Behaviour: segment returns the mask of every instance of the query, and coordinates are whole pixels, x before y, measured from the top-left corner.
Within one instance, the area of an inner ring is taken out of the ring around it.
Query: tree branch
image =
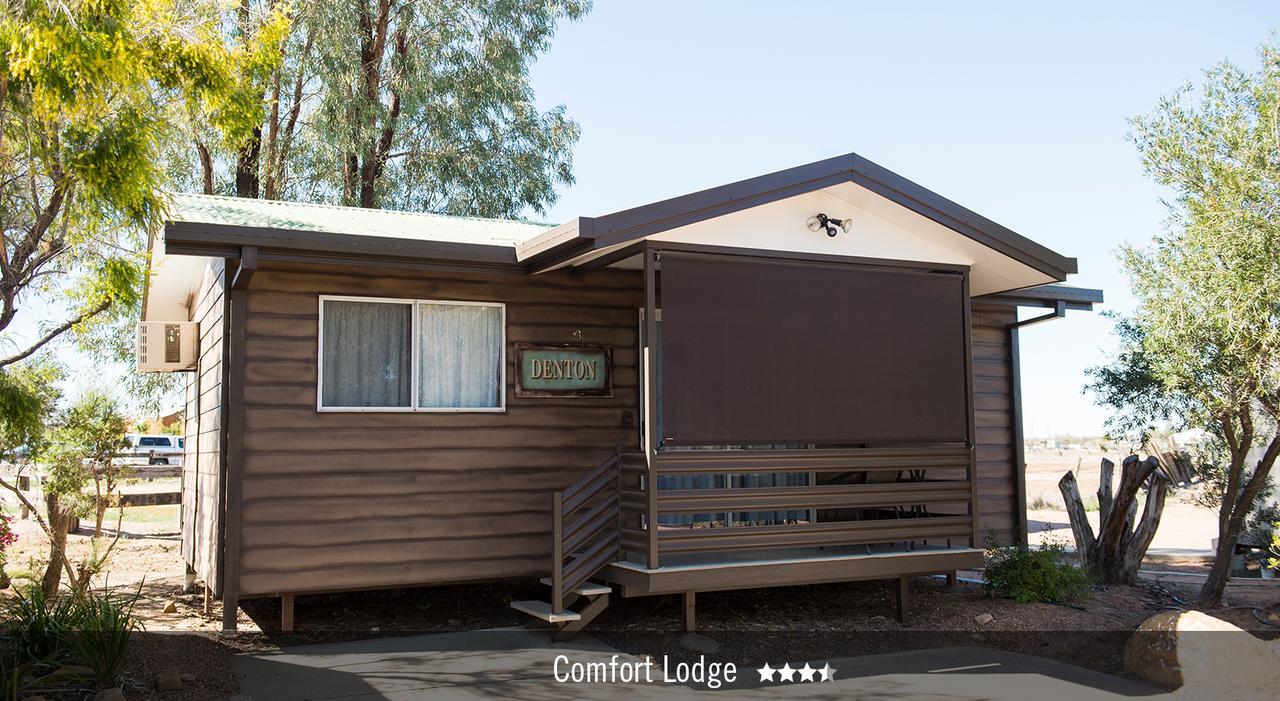
[[[42,347],[70,329],[75,325],[93,317],[103,312],[113,303],[113,299],[107,299],[90,309],[65,322],[47,333],[24,351],[8,358],[0,360],[0,369],[29,357]]]

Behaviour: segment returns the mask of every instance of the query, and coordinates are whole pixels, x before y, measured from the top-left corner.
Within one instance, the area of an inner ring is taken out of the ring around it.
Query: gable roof
[[[680,227],[843,183],[851,182],[1059,281],[1078,271],[1076,260],[1061,255],[1009,229],[856,154],[852,153],[597,217],[581,217],[515,246],[517,259],[535,269],[544,269],[576,257]]]

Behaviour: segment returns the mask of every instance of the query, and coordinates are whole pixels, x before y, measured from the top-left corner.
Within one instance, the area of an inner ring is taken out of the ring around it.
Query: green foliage
[[[1019,545],[988,550],[985,571],[986,589],[989,594],[1013,599],[1021,603],[1043,602],[1056,603],[1075,601],[1088,597],[1092,590],[1092,582],[1084,571],[1068,562],[1064,544],[1057,542],[1045,542],[1038,550]]]
[[[99,687],[119,683],[124,666],[129,638],[143,625],[132,615],[141,590],[127,595],[112,594],[108,589],[96,590],[91,588],[81,593],[61,592],[49,597],[37,583],[19,589],[3,603],[4,628],[8,637],[3,664],[6,685],[13,686],[19,683],[25,671],[37,667],[46,668],[72,660],[91,668]]]
[[[1226,448],[1212,470],[1220,474],[1219,489],[1211,492],[1219,503],[1219,553],[1198,604],[1215,605],[1220,599],[1229,566],[1229,554],[1261,492],[1280,449],[1280,333],[1280,130],[1280,49],[1270,43],[1259,48],[1260,69],[1250,72],[1225,61],[1207,71],[1198,89],[1188,85],[1161,101],[1152,114],[1132,119],[1132,135],[1148,175],[1173,192],[1168,229],[1145,247],[1124,246],[1120,257],[1138,304],[1133,314],[1120,325],[1121,350],[1110,367],[1095,369],[1092,388],[1101,401],[1123,414],[1119,428],[1143,434],[1155,419],[1174,416],[1184,425],[1204,428]],[[1260,458],[1249,465],[1250,450],[1265,446]]]
[[[47,479],[44,488],[54,493],[76,499],[80,498],[84,489],[93,478],[95,470],[101,470],[110,463],[111,458],[124,444],[126,421],[116,401],[100,392],[90,391],[83,395],[61,415],[51,433],[49,442],[41,456],[47,471]]]
[[[134,631],[142,628],[141,622],[134,618],[133,611],[142,591],[140,586],[138,591],[129,595],[114,595],[108,590],[87,590],[78,601],[75,630],[69,638],[71,646],[79,660],[94,671],[95,679],[99,686],[107,686],[119,683],[125,665],[128,642]]]
[[[5,627],[16,652],[19,658],[31,662],[44,662],[57,659],[69,653],[71,633],[76,630],[80,613],[77,598],[64,594],[47,595],[37,582],[28,586],[16,587],[12,596],[4,600],[3,611]]]
[[[62,377],[61,369],[50,364],[27,363],[0,369],[0,459],[16,460],[15,451],[23,447],[32,452],[37,452],[41,449],[45,436],[45,426],[56,405],[59,395],[56,384]]]
[[[14,321],[19,293],[59,294],[72,311],[64,323],[52,327],[30,347],[0,361],[0,367],[16,362],[69,329],[86,330],[85,324],[118,304],[128,308],[138,297],[145,254],[140,230],[156,224],[164,207],[162,188],[167,180],[161,157],[165,146],[183,137],[172,120],[175,109],[199,109],[233,143],[249,139],[264,110],[259,94],[245,88],[278,62],[278,47],[288,22],[284,4],[273,20],[265,23],[262,34],[228,46],[202,0],[193,3],[182,0],[0,0],[0,145],[0,210],[3,214],[4,265],[0,273],[0,331]]]
[[[185,172],[187,187],[237,195],[483,216],[515,217],[528,208],[540,212],[556,200],[555,185],[572,182],[572,150],[581,132],[562,106],[538,111],[528,75],[533,60],[547,49],[559,21],[580,19],[590,8],[585,0],[442,1],[438,0],[352,0],[348,2],[311,2],[298,4],[279,66],[272,71],[263,94],[269,109],[259,128],[260,136],[239,150],[220,148],[204,119],[189,119],[189,129],[199,160],[186,150],[171,160],[175,172]],[[263,25],[272,2],[253,0],[228,11],[232,37],[253,33]]]

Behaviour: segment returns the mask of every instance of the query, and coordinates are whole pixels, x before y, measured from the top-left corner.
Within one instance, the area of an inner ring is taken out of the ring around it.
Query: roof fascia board
[[[516,260],[531,266],[565,250],[579,247],[584,243],[590,243],[593,239],[592,235],[594,219],[589,217],[577,217],[516,246]]]
[[[1093,305],[1103,303],[1105,294],[1099,289],[1082,288],[1064,285],[1049,284],[985,295],[975,298],[975,302],[1001,304],[1010,306],[1055,308],[1060,303],[1064,303],[1067,308],[1088,311],[1093,309]]]
[[[1077,271],[1077,260],[1059,254],[856,154],[836,157],[594,218],[590,250],[604,248],[683,226],[812,191],[843,182],[853,182],[920,215],[1059,280]]]
[[[204,255],[215,255],[214,251],[222,252],[223,257],[236,257],[241,246],[256,246],[263,250],[310,252],[365,257],[384,257],[417,260],[456,261],[461,263],[511,267],[519,266],[512,246],[376,237],[274,228],[187,222],[171,222],[165,225],[166,251],[177,253],[196,248]]]

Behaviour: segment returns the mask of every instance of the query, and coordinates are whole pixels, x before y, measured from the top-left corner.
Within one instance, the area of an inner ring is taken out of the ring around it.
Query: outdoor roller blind
[[[967,438],[966,346],[963,278],[961,273],[762,259],[736,256],[662,252],[660,282],[662,317],[659,374],[662,406],[661,439],[668,445],[730,445],[772,443],[838,445],[962,442]]]

